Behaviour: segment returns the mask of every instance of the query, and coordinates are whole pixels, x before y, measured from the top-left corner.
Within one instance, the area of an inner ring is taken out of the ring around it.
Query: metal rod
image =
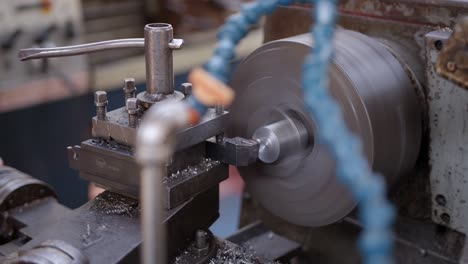
[[[294,154],[299,153],[307,148],[309,139],[308,131],[302,122],[292,117],[259,128],[255,131],[252,137],[260,143],[259,158],[262,161],[266,163],[273,163],[283,158]]]
[[[167,103],[163,106],[150,108],[146,113],[137,132],[136,157],[141,166],[141,181],[140,190],[142,210],[142,232],[143,236],[142,255],[141,259],[143,264],[162,264],[167,262],[166,249],[166,228],[164,224],[164,219],[165,211],[163,205],[163,177],[166,176],[166,163],[171,159],[175,149],[175,135],[178,130],[187,127],[190,123],[190,113],[188,107],[184,102],[178,101]]]
[[[145,42],[143,38],[131,38],[127,39],[121,39],[98,42],[79,45],[51,48],[32,48],[24,49],[20,50],[18,56],[21,61],[24,61],[34,59],[40,59],[57,57],[72,56],[96,52],[100,51],[116,49],[133,48],[144,48]]]
[[[165,175],[164,166],[146,166],[142,168],[141,174],[142,194],[141,192],[143,238],[142,251],[142,264],[161,264],[166,263],[166,245],[165,241],[166,235],[166,229],[163,223],[163,205],[161,197],[162,184],[162,180]]]
[[[170,24],[160,23],[155,23],[153,24],[149,24],[145,26],[145,54],[146,62],[147,94],[151,95],[160,94],[172,94],[174,90],[173,55],[172,48],[168,45],[173,39],[173,29]]]

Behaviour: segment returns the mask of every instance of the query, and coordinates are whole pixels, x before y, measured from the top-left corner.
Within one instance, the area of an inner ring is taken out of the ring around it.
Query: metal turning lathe
[[[65,47],[24,49],[19,54],[21,60],[43,59],[92,53],[104,50],[136,48],[145,50],[147,91],[137,94],[134,78],[125,78],[122,96],[125,106],[109,112],[107,94],[103,91],[95,92],[96,117],[92,118],[92,138],[67,149],[70,166],[79,172],[81,177],[105,189],[104,193],[75,210],[60,205],[51,187],[12,168],[0,166],[0,261],[7,263],[61,264],[118,263],[357,263],[361,260],[356,241],[363,226],[355,209],[359,203],[338,178],[335,158],[320,139],[317,124],[304,103],[303,80],[303,62],[316,43],[308,32],[312,24],[310,4],[299,4],[280,8],[267,18],[264,27],[265,43],[239,63],[229,83],[237,95],[228,110],[218,106],[209,109],[198,124],[189,126],[183,102],[192,96],[192,83],[185,83],[178,89],[174,88],[173,53],[183,47],[183,40],[174,38],[172,25],[162,23],[148,24],[144,30],[144,38],[115,40]],[[435,1],[423,0],[413,1],[343,0],[339,5],[339,25],[334,38],[334,53],[329,73],[329,91],[340,107],[347,125],[361,140],[363,151],[373,170],[384,176],[389,187],[388,195],[398,214],[394,229],[395,263],[468,263],[468,130],[464,127],[468,120],[468,101],[466,60],[468,45],[464,32],[468,32],[468,2],[452,0]],[[216,238],[208,229],[219,216],[219,184],[229,176],[228,165],[236,166],[246,184],[241,213],[241,230],[227,239]]]

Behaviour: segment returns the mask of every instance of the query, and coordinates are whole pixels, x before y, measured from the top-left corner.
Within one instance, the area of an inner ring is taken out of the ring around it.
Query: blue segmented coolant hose
[[[303,85],[304,89],[304,98],[307,109],[317,123],[319,131],[319,139],[328,146],[337,162],[337,174],[342,183],[349,187],[354,196],[359,202],[359,216],[364,228],[359,243],[364,263],[369,264],[392,264],[393,237],[391,229],[394,218],[394,210],[391,204],[387,201],[385,180],[380,176],[373,173],[363,153],[360,140],[349,129],[344,121],[340,107],[328,92],[328,72],[333,50],[333,38],[337,15],[337,0],[304,0],[300,1],[288,0],[257,0],[256,2],[245,4],[240,13],[230,17],[220,31],[218,36],[219,42],[214,55],[206,65],[207,71],[219,80],[226,82],[230,71],[230,62],[235,56],[235,48],[240,41],[248,32],[252,25],[256,24],[262,16],[272,13],[279,5],[289,5],[293,3],[314,3],[313,14],[315,21],[312,31],[315,44],[311,53],[305,60]],[[192,96],[191,105],[203,114],[207,109]]]

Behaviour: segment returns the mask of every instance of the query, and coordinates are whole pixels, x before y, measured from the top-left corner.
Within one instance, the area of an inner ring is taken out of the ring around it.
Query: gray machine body
[[[142,186],[140,175],[143,165],[137,162],[134,147],[138,147],[140,122],[151,109],[160,103],[187,100],[191,95],[191,84],[183,84],[182,93],[173,91],[172,51],[182,48],[182,40],[172,38],[172,27],[167,24],[154,24],[147,29],[146,39],[133,39],[91,44],[93,51],[118,48],[146,48],[148,90],[138,96],[133,92],[130,78],[126,82],[126,107],[107,112],[107,98],[103,92],[96,94],[97,117],[92,118],[93,138],[68,148],[69,165],[84,178],[108,190],[79,208],[72,210],[59,204],[49,186],[10,168],[0,167],[0,261],[7,263],[135,263],[140,261],[140,249],[146,234],[162,230],[160,226],[146,227],[141,225],[142,201],[161,197],[163,226],[168,229],[164,247],[168,262],[180,264],[207,263],[358,263],[361,259],[356,242],[362,228],[357,212],[358,203],[336,177],[335,162],[317,134],[316,124],[304,104],[302,88],[302,63],[315,43],[308,33],[312,23],[310,5],[300,4],[291,7],[282,7],[267,18],[264,26],[265,42],[240,63],[233,74],[230,85],[236,92],[235,104],[224,110],[219,107],[212,108],[198,125],[178,130],[173,135],[174,153],[163,166],[154,166],[162,178],[152,179],[156,186]],[[445,0],[436,3],[430,0],[406,1],[346,0],[339,3],[340,14],[339,27],[334,40],[335,52],[330,70],[330,92],[340,106],[348,126],[361,139],[364,152],[373,169],[385,177],[389,186],[388,194],[398,213],[394,230],[396,263],[468,263],[466,235],[468,231],[467,136],[465,129],[468,91],[438,74],[436,64],[451,36],[451,31],[460,16],[468,15],[468,5],[465,1]],[[229,165],[237,166],[246,184],[241,211],[241,230],[227,239],[216,238],[207,230],[219,215],[219,184],[229,176]],[[28,49],[22,58],[76,55],[86,53],[86,45],[67,49]]]

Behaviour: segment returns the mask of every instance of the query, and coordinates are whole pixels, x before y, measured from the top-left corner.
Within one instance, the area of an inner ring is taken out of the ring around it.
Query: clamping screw
[[[208,247],[207,239],[208,235],[206,231],[202,230],[197,230],[196,233],[196,239],[195,237],[196,247],[198,249],[203,249]]]
[[[203,230],[197,230],[195,234],[195,242],[193,246],[191,247],[192,253],[193,253],[197,256],[205,256],[208,254],[210,247],[208,239],[209,239],[209,236],[207,232]]]
[[[139,108],[138,106],[138,102],[136,98],[128,98],[126,102],[126,109],[128,113],[128,118],[129,126],[133,128],[136,128],[138,124],[138,116],[137,116]]]
[[[104,91],[98,91],[96,92],[95,93],[95,103],[97,115],[98,120],[106,120],[107,110],[108,101],[107,97],[107,93]]]
[[[128,78],[124,79],[124,81],[125,84],[123,89],[125,96],[125,101],[126,101],[130,98],[135,98],[136,96],[136,90],[135,79],[133,78]]]
[[[183,94],[184,94],[186,98],[187,97],[191,96],[192,92],[192,84],[190,83],[184,83],[182,84],[181,85],[181,90]]]

